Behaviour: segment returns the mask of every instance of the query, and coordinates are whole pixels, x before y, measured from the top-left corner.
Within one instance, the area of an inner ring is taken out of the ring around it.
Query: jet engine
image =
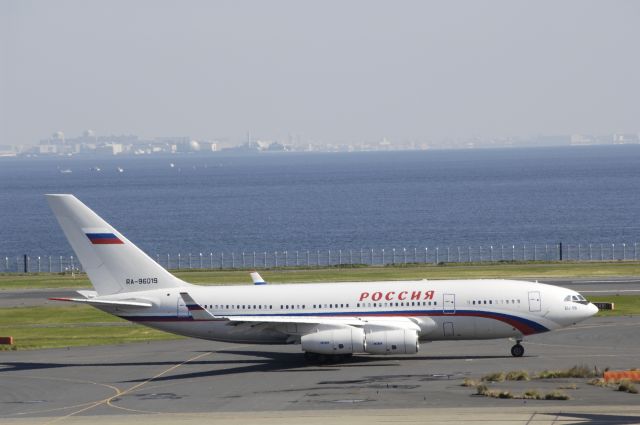
[[[419,347],[418,334],[415,330],[409,329],[389,329],[385,330],[371,330],[366,333],[366,345],[365,350],[367,353],[388,355],[393,354],[414,354],[418,352]]]
[[[360,353],[365,352],[365,334],[363,329],[349,326],[332,329],[321,330],[301,336],[301,340],[302,350],[306,352],[332,355],[343,354]]]

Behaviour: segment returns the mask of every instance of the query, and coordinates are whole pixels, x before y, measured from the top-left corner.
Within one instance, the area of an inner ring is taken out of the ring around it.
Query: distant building
[[[616,144],[636,144],[640,143],[639,139],[638,134],[626,133],[628,134],[619,133],[617,133],[613,135],[613,143]]]
[[[595,140],[592,136],[579,134],[572,134],[571,136],[570,143],[572,146],[585,145],[590,145],[595,144]]]

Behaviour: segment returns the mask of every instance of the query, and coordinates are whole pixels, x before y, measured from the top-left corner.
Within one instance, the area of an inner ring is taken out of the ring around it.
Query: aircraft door
[[[443,294],[443,313],[446,314],[455,314],[455,294]]]
[[[538,291],[531,291],[528,293],[529,307],[529,311],[532,312],[537,312],[541,311],[541,301],[540,292]]]
[[[177,303],[177,316],[180,317],[188,317],[189,313],[184,301],[181,296],[178,296]]]

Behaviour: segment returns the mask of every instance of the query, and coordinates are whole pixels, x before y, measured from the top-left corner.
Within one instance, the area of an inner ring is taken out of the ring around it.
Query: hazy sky
[[[285,139],[289,133],[326,141],[373,140],[378,138],[424,140],[457,137],[584,133],[639,132],[640,126],[640,1],[345,1],[166,1],[150,0],[58,1],[0,0],[0,143],[33,143],[60,129],[70,137],[92,128],[97,134],[132,133],[142,136],[187,135],[197,138],[226,137],[239,140],[249,131],[257,137]]]

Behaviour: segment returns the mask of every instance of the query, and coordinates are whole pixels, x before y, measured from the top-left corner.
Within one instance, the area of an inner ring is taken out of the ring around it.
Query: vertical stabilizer
[[[68,194],[53,194],[45,196],[63,231],[99,296],[118,293],[185,286],[189,285],[173,276],[75,197]]]

